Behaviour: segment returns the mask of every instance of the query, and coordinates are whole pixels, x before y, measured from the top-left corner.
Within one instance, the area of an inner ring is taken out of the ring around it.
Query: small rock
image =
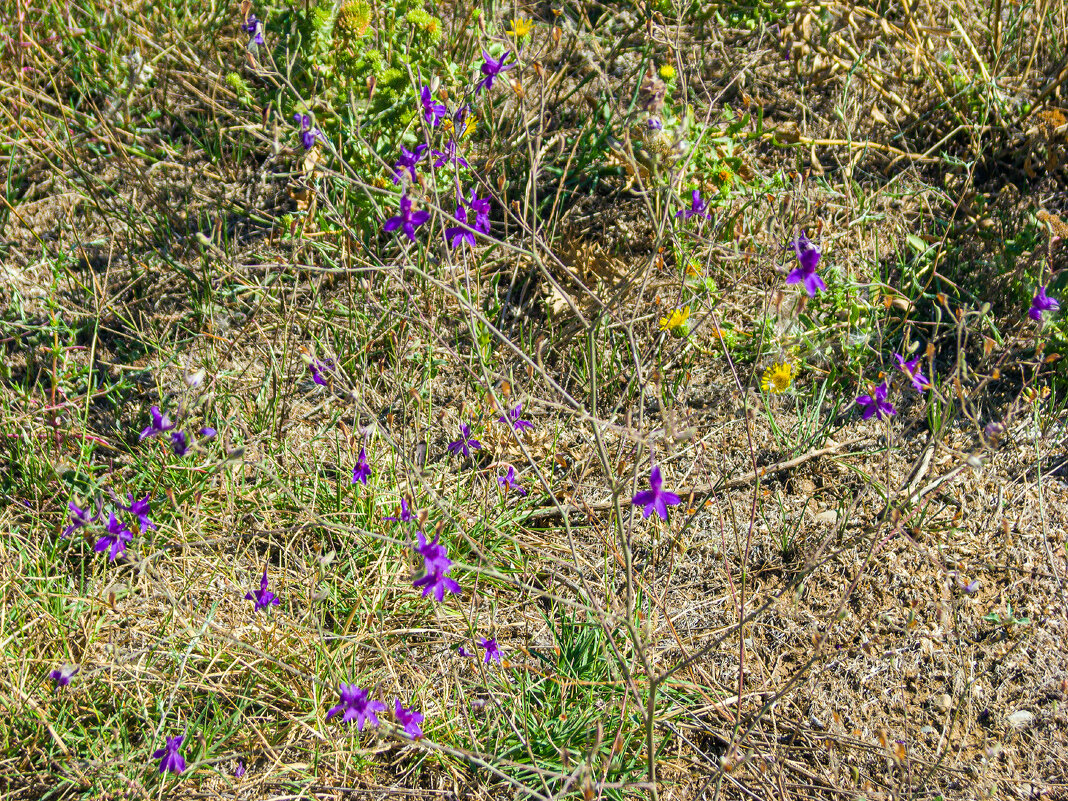
[[[814,522],[821,524],[826,524],[832,526],[836,525],[838,521],[838,513],[834,510],[827,510],[814,515]]]

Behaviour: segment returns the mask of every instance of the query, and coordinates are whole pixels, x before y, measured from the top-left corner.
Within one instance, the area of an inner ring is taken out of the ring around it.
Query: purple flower
[[[472,656],[473,654],[467,650],[463,644],[460,644],[457,648],[457,652],[459,656],[464,658]]]
[[[863,408],[862,417],[865,421],[875,415],[878,421],[896,414],[894,406],[886,400],[888,392],[888,385],[885,381],[875,389],[874,395],[863,395],[856,398],[856,403]]]
[[[359,482],[366,486],[367,480],[371,475],[371,469],[367,460],[365,447],[361,447],[357,462],[355,466],[351,483],[355,484]]]
[[[255,45],[264,46],[265,44],[262,33],[262,24],[255,15],[249,15],[248,19],[241,26],[244,31],[251,36],[248,45]]]
[[[484,664],[489,664],[492,660],[499,664],[502,662],[502,655],[495,639],[480,638],[479,645],[485,649]]]
[[[115,557],[126,550],[126,543],[132,541],[134,535],[128,529],[117,520],[113,512],[111,512],[106,527],[107,534],[99,538],[94,547],[94,551],[101,552],[108,551],[109,561],[114,561]]]
[[[273,593],[268,590],[267,568],[265,566],[260,585],[260,589],[255,593],[250,591],[244,596],[246,600],[252,600],[254,603],[254,612],[263,609],[267,609],[271,604],[280,605],[280,600]]]
[[[402,146],[400,159],[395,163],[394,168],[395,173],[393,183],[398,184],[403,179],[405,169],[409,172],[412,182],[417,181],[416,165],[421,161],[427,149],[427,144],[419,144],[413,152]]]
[[[490,232],[490,224],[489,215],[491,207],[490,201],[490,197],[478,198],[473,188],[471,191],[471,200],[467,203],[468,207],[476,213],[476,218],[473,226],[475,230],[486,235]]]
[[[406,498],[402,496],[401,500],[399,514],[397,517],[385,517],[383,521],[405,522],[410,522],[415,518],[408,505]]]
[[[426,574],[439,573],[444,574],[450,572],[453,562],[447,557],[447,548],[439,542],[440,534],[435,534],[434,539],[428,542],[421,530],[417,532],[418,545],[414,549],[424,560],[424,570]]]
[[[176,456],[182,457],[186,455],[189,449],[189,445],[186,434],[180,431],[175,431],[170,434],[172,443],[173,451]]]
[[[461,424],[461,438],[456,441],[450,442],[447,447],[451,453],[456,454],[462,452],[465,458],[470,458],[470,450],[478,450],[482,447],[479,441],[472,438],[470,429],[467,424]]]
[[[376,727],[380,724],[376,713],[386,711],[387,707],[380,701],[368,699],[368,693],[354,684],[350,685],[341,682],[339,691],[341,699],[340,703],[330,709],[326,716],[327,721],[336,714],[343,712],[342,722],[357,721],[357,729],[361,732],[367,722]]]
[[[524,430],[535,428],[532,423],[528,421],[519,419],[522,409],[522,404],[518,404],[507,413],[507,416],[502,416],[498,417],[498,421],[507,425],[511,425],[514,430],[521,433]]]
[[[681,500],[676,494],[663,490],[661,472],[659,466],[654,466],[651,471],[650,482],[650,489],[636,494],[632,500],[632,505],[643,506],[643,518],[647,518],[655,511],[664,522],[668,519],[667,506],[679,504]]]
[[[412,583],[414,588],[423,587],[422,597],[426,597],[432,593],[438,602],[442,602],[446,593],[459,594],[461,589],[457,582],[442,572],[428,573]]]
[[[437,158],[433,165],[435,169],[440,169],[445,163],[450,161],[465,167],[469,167],[468,163],[463,157],[458,155],[455,139],[450,138],[441,151],[434,149],[430,153]]]
[[[54,682],[56,688],[68,686],[73,676],[80,671],[79,667],[67,664],[63,664],[58,668],[51,671],[48,675]]]
[[[816,272],[816,268],[821,256],[819,248],[808,239],[803,231],[791,244],[798,259],[799,265],[788,274],[786,282],[789,285],[802,283],[810,297],[814,297],[817,290],[827,290],[824,282]]]
[[[61,536],[65,538],[69,537],[73,532],[82,527],[95,522],[99,519],[102,510],[100,501],[98,498],[96,512],[95,516],[90,514],[91,508],[87,503],[86,509],[81,509],[72,501],[68,502],[68,507],[70,514],[70,524],[63,532]]]
[[[696,215],[705,219],[711,219],[711,215],[708,209],[708,205],[701,197],[699,189],[693,189],[692,194],[691,205],[689,209],[685,209],[679,210],[676,214],[676,218],[683,217],[688,220]]]
[[[143,429],[140,435],[139,441],[173,430],[175,426],[166,414],[161,413],[158,406],[152,406],[150,410],[152,421],[150,425]]]
[[[235,778],[241,778],[245,775],[246,771],[245,765],[243,760],[239,759],[236,767],[234,773]]]
[[[515,489],[520,495],[525,496],[527,495],[527,490],[516,482],[514,467],[510,465],[506,475],[497,477],[498,483],[510,490]]]
[[[412,200],[406,195],[402,195],[400,202],[400,214],[387,220],[383,227],[383,232],[390,232],[400,227],[411,242],[415,242],[414,232],[416,227],[426,222],[430,216],[429,212],[422,210],[412,213]]]
[[[476,245],[475,233],[469,228],[461,226],[452,226],[445,229],[444,234],[451,247],[455,248],[464,242],[468,242],[472,246]],[[455,215],[455,219],[460,222],[466,224],[467,222],[467,212],[461,205],[457,205]]]
[[[514,62],[504,67],[504,63],[510,54],[510,51],[506,51],[502,57],[496,61],[483,49],[484,62],[481,67],[481,72],[484,77],[476,86],[476,97],[484,89],[491,89],[495,79],[499,74],[516,66]]]
[[[163,773],[168,771],[177,774],[182,773],[186,767],[185,761],[179,752],[181,746],[185,735],[179,735],[179,736],[167,738],[165,747],[159,749],[152,754],[153,758],[161,759],[159,772]]]
[[[421,90],[421,101],[423,109],[423,115],[427,122],[433,127],[437,127],[442,119],[448,115],[448,111],[445,105],[434,101],[431,90],[429,86],[424,85]]]
[[[198,432],[199,436],[205,439],[211,439],[215,437],[218,433],[216,429],[209,426],[205,426],[200,428]]]
[[[417,740],[425,736],[420,725],[424,720],[424,715],[413,708],[407,708],[402,705],[399,699],[395,699],[394,712],[395,718],[397,722],[403,729],[405,734],[413,740]]]
[[[327,378],[325,374],[333,372],[336,362],[332,359],[325,359],[321,360],[313,359],[309,363],[309,369],[312,374],[314,383],[318,384],[322,386],[327,386]]]
[[[912,385],[917,392],[922,392],[931,387],[931,384],[921,372],[920,361],[920,356],[906,362],[900,354],[894,354],[898,369],[902,371],[909,379]]]
[[[311,118],[306,114],[302,114],[298,112],[294,114],[293,121],[301,127],[300,135],[302,145],[306,151],[310,150],[314,147],[316,140],[326,141],[320,129],[311,127]]]
[[[135,501],[133,495],[128,493],[127,497],[130,502],[130,506],[125,506],[119,503],[120,508],[132,514],[138,518],[140,533],[143,534],[149,528],[157,531],[157,526],[149,519],[151,495],[147,494],[143,499]]]
[[[1046,291],[1046,286],[1042,285],[1038,290],[1032,300],[1028,315],[1033,321],[1042,322],[1044,312],[1058,310],[1060,306],[1057,300],[1047,296]]]
[[[649,130],[654,131],[659,131],[663,130],[663,124],[661,120],[657,117],[649,117],[646,123]]]

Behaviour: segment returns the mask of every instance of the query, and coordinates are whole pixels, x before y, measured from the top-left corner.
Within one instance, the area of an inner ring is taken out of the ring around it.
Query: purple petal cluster
[[[370,699],[366,691],[353,684],[341,683],[339,688],[340,698],[340,703],[328,710],[326,717],[327,721],[336,714],[342,713],[342,721],[347,723],[356,720],[358,730],[362,732],[367,722],[375,728],[380,724],[377,713],[386,711],[387,707],[381,701]]]
[[[153,758],[157,759],[161,759],[159,770],[160,773],[169,772],[180,774],[186,769],[186,763],[179,750],[184,739],[184,735],[166,738],[166,745],[153,753]]]
[[[930,388],[931,384],[921,371],[920,360],[920,356],[906,362],[900,354],[894,354],[898,369],[906,375],[914,389],[920,393]]]
[[[1032,300],[1028,315],[1030,319],[1036,322],[1042,322],[1044,312],[1057,311],[1060,307],[1059,302],[1055,299],[1049,297],[1046,293],[1046,286],[1044,285],[1039,287],[1035,295]]]
[[[885,381],[875,388],[874,394],[858,396],[855,401],[862,409],[862,419],[867,420],[874,416],[880,421],[897,413],[895,407],[886,400],[888,393],[888,385]]]
[[[423,210],[412,212],[412,201],[407,194],[401,196],[400,203],[400,213],[386,221],[383,227],[383,231],[388,233],[400,228],[411,242],[415,242],[415,229],[427,221],[430,216],[429,212]]]
[[[458,154],[455,138],[450,138],[443,147],[443,150],[432,149],[431,153],[436,159],[433,165],[435,169],[439,169],[448,162],[466,167],[470,167],[468,163],[463,157]]]
[[[407,736],[413,740],[421,739],[424,735],[420,724],[425,720],[424,715],[413,708],[405,708],[399,699],[395,699],[394,710],[394,716],[398,725],[400,725]]]
[[[410,508],[405,497],[401,497],[400,506],[398,516],[394,517],[385,517],[383,521],[402,522],[410,522],[415,519],[415,517]]]
[[[248,46],[265,46],[262,30],[262,23],[251,13],[241,27],[250,37]]]
[[[463,453],[464,458],[469,458],[472,450],[478,450],[482,448],[481,443],[472,437],[470,427],[466,424],[461,424],[461,438],[455,441],[450,442],[447,447],[450,453],[456,454]]]
[[[170,420],[168,416],[160,411],[157,405],[150,407],[151,423],[141,431],[139,442],[173,430],[175,426]]]
[[[816,268],[821,257],[821,250],[808,239],[803,231],[791,244],[798,260],[798,266],[788,274],[786,282],[789,285],[801,283],[810,297],[814,297],[817,290],[825,291],[826,287],[822,279],[816,272]]]
[[[527,496],[527,490],[516,481],[515,472],[514,467],[510,465],[505,476],[498,476],[498,483],[503,486],[508,490],[515,490],[522,496]]]
[[[426,597],[432,593],[438,602],[442,602],[446,593],[459,594],[461,590],[457,582],[447,575],[453,565],[453,561],[447,557],[447,548],[439,542],[439,535],[436,534],[433,540],[428,543],[422,531],[417,532],[418,543],[415,549],[424,559],[424,575],[413,582],[413,587],[418,588],[423,587],[422,597]]]
[[[442,119],[448,116],[448,109],[444,104],[434,101],[431,88],[423,84],[420,95],[424,119],[433,127],[437,127]]]
[[[294,123],[300,127],[300,137],[302,146],[306,151],[310,151],[314,146],[317,141],[326,141],[320,129],[312,127],[312,121],[309,115],[297,112],[293,117]]]
[[[58,668],[51,671],[48,675],[53,681],[56,688],[67,686],[71,680],[81,669],[76,666],[67,664],[63,664]]]
[[[520,419],[522,408],[521,402],[511,409],[506,416],[503,415],[498,417],[498,421],[512,427],[516,432],[521,433],[525,430],[532,430],[534,427],[532,423],[528,421]]]
[[[505,66],[505,62],[510,55],[510,51],[506,51],[499,60],[495,60],[483,49],[483,56],[484,62],[481,66],[480,71],[484,77],[476,85],[475,92],[477,97],[483,90],[491,89],[495,80],[501,73],[511,69],[517,65],[514,62]]]
[[[323,386],[328,386],[327,376],[334,371],[336,364],[333,359],[312,359],[308,366],[313,378],[314,383]]]
[[[90,514],[91,508],[88,504],[85,509],[80,508],[72,501],[68,502],[68,507],[70,514],[70,523],[63,532],[61,536],[66,539],[77,530],[93,523],[100,519],[102,512],[101,500],[97,499],[96,514]]]
[[[367,480],[371,475],[371,469],[367,459],[365,447],[361,447],[352,477],[352,484],[361,483],[366,486]]]
[[[662,520],[666,521],[668,517],[668,506],[681,503],[680,496],[662,489],[662,478],[659,466],[654,466],[651,471],[650,482],[650,489],[637,493],[632,499],[632,505],[643,507],[643,518],[647,518],[655,511]]]
[[[94,546],[94,551],[99,552],[107,551],[109,561],[114,561],[117,556],[125,551],[127,543],[133,540],[133,533],[116,519],[114,512],[110,512],[106,529],[106,534],[100,537]]]
[[[493,661],[500,665],[502,659],[502,655],[495,638],[480,638],[479,645],[485,649],[484,664],[489,664]]]
[[[699,189],[692,190],[691,205],[688,209],[679,210],[676,214],[676,218],[682,217],[688,220],[695,216],[706,219],[711,219],[711,214],[707,202],[703,200]]]
[[[137,517],[141,535],[145,533],[147,529],[157,530],[156,524],[149,519],[151,495],[147,494],[144,498],[135,501],[133,494],[128,493],[127,498],[130,504],[129,506],[125,506],[119,503],[119,507]]]
[[[398,184],[403,180],[406,170],[414,183],[419,179],[416,170],[416,165],[425,157],[427,149],[427,144],[418,144],[413,152],[404,147],[401,147],[401,157],[394,163],[394,174],[393,183]]]
[[[254,593],[250,591],[244,596],[246,600],[250,600],[254,602],[254,611],[266,609],[271,605],[280,605],[280,599],[268,590],[267,568],[265,566],[260,585],[260,589]]]

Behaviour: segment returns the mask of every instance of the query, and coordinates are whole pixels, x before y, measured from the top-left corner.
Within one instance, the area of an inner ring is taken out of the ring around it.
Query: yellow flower
[[[659,324],[661,331],[667,331],[676,336],[685,336],[688,332],[688,327],[687,323],[690,315],[690,307],[688,305],[680,309],[675,309],[667,316],[660,319]]]
[[[533,24],[531,19],[515,18],[511,22],[511,28],[506,31],[506,35],[516,38],[521,38],[526,36],[531,31]]]
[[[676,75],[676,72],[673,66],[669,64],[664,64],[659,69],[659,74],[662,79],[666,81],[674,79]]]
[[[466,119],[464,129],[461,133],[461,139],[466,140],[477,128],[477,117],[473,114],[469,114]]]
[[[786,392],[791,386],[796,373],[795,365],[784,362],[775,364],[765,370],[760,382],[761,389],[776,395]]]

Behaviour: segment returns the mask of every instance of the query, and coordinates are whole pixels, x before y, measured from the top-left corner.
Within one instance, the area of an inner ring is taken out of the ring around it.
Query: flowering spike
[[[371,475],[371,469],[367,460],[365,447],[361,447],[357,462],[354,469],[352,480],[352,484],[361,483],[366,486],[367,480]]]
[[[791,244],[800,265],[788,274],[786,282],[789,285],[802,283],[810,297],[814,297],[817,290],[825,291],[826,287],[823,281],[816,272],[816,268],[821,257],[821,250],[808,239],[803,231]]]
[[[245,599],[254,601],[254,612],[262,609],[266,609],[271,605],[280,605],[280,599],[268,590],[267,568],[266,565],[261,579],[259,591],[255,593],[251,592],[246,593]]]

